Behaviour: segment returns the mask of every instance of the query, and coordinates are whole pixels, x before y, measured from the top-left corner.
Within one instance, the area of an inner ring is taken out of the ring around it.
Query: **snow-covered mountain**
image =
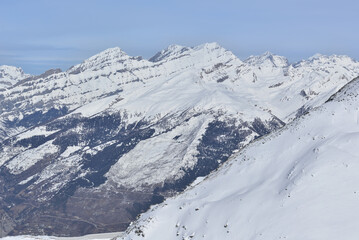
[[[283,57],[268,53],[241,61],[234,54],[215,43],[209,43],[194,47],[171,45],[148,60],[129,56],[119,48],[108,49],[63,72],[59,70],[51,70],[39,76],[28,77],[19,81],[0,93],[0,212],[6,219],[2,232],[13,235],[24,234],[75,235],[100,232],[124,230],[135,217],[154,203],[158,203],[184,189],[198,177],[207,175],[248,143],[281,127],[313,108],[321,105],[349,81],[359,75],[359,63],[346,56],[327,56],[317,55],[307,60],[292,65]]]
[[[0,68],[0,92],[14,85],[20,81],[31,76],[30,74],[25,74],[21,68],[13,67],[14,66],[1,65]]]
[[[160,204],[141,216],[139,220],[130,226],[126,236],[117,238],[122,240],[149,239],[289,239],[341,239],[356,240],[359,235],[358,222],[359,202],[359,153],[357,149],[359,142],[359,78],[357,78],[332,97],[328,102],[282,128],[260,139],[234,155],[216,171],[204,179],[200,178],[183,193]]]

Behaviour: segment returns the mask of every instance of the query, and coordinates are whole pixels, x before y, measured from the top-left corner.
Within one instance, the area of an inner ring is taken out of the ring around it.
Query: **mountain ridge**
[[[4,65],[0,65],[0,91],[4,91],[7,88],[15,84],[19,81],[26,78],[32,76],[29,74],[25,74],[23,70],[21,68],[12,66]]]
[[[129,56],[119,48],[108,49],[63,72],[55,70],[39,77],[31,77],[0,92],[0,193],[6,197],[0,200],[0,212],[6,216],[7,222],[4,233],[13,235],[44,232],[51,235],[81,235],[89,233],[124,230],[135,217],[153,204],[161,202],[167,197],[182,191],[198,177],[207,175],[249,143],[281,127],[323,103],[348,82],[359,75],[359,63],[345,58],[341,61],[335,59],[301,63],[297,66],[287,64],[284,59],[268,53],[257,59],[265,61],[262,67],[260,63],[241,61],[231,52],[214,43],[210,43],[191,48],[174,45],[163,51],[151,61]],[[90,213],[95,205],[95,214]]]
[[[198,181],[184,192],[168,199],[163,203],[152,207],[130,226],[126,233],[116,239],[136,239],[190,239],[194,238],[213,239],[258,239],[313,239],[356,239],[358,232],[356,225],[358,217],[355,213],[357,209],[357,171],[359,167],[357,160],[357,152],[355,147],[358,143],[358,124],[359,78],[356,78],[332,96],[328,102],[311,110],[306,114],[290,123],[286,126],[259,139],[235,154],[215,172]]]
[[[152,62],[153,61],[149,59],[154,59],[156,55],[162,52],[174,53],[180,49],[180,50],[184,49],[185,50],[198,49],[206,47],[216,49],[220,48],[224,50],[228,51],[216,42],[208,42],[210,43],[205,43],[197,46],[191,47],[184,46],[176,44],[171,44],[166,48],[158,52],[153,56],[146,59],[140,56],[130,56],[123,50],[119,47],[114,47],[108,48],[94,55],[87,58],[82,62],[87,62],[93,60],[97,57],[101,57],[103,54],[107,54],[111,53],[118,52],[118,56],[127,56],[132,58],[143,59],[147,61]],[[336,54],[328,55],[317,53],[305,59],[290,63],[289,62],[286,57],[267,51],[259,55],[251,55],[243,60],[240,61],[245,62],[253,58],[261,58],[265,57],[272,56],[278,57],[288,61],[288,65],[297,65],[302,62],[307,62],[315,60],[326,59],[333,61],[337,59],[345,59],[350,60],[354,62],[358,62],[354,59],[347,55],[338,55]],[[6,67],[17,68],[22,69],[16,66],[4,65],[0,65],[0,67]],[[83,63],[79,63],[67,69],[66,72],[70,71],[74,67]],[[29,76],[39,76],[43,73],[36,75],[30,74],[26,74]]]

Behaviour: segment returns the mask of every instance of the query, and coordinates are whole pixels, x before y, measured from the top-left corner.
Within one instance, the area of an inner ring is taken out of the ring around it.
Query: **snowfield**
[[[177,194],[187,188],[186,192],[143,214],[139,221],[132,225],[123,239],[141,238],[156,239],[233,239],[237,236],[246,239],[304,238],[335,237],[347,230],[348,237],[354,236],[350,219],[355,220],[355,204],[358,200],[356,182],[356,154],[358,117],[355,81],[347,84],[359,75],[359,62],[346,56],[334,55],[330,56],[318,55],[296,63],[289,63],[286,58],[268,52],[242,60],[216,43],[208,43],[193,47],[172,45],[148,59],[128,55],[118,47],[108,49],[63,72],[56,68],[38,76],[30,76],[17,67],[0,66],[0,216],[4,216],[3,235],[25,235],[78,236],[92,233],[122,231],[149,207]],[[205,177],[221,165],[220,169],[209,177]],[[344,90],[331,97],[344,86]],[[241,149],[254,141],[248,148]],[[265,138],[259,138],[273,132]]]
[[[177,239],[288,239],[296,240],[309,239],[336,239],[356,240],[359,235],[359,150],[359,78],[345,87],[330,101],[275,132],[264,137],[245,148],[234,156],[219,169],[195,186],[191,187],[181,194],[164,202],[141,215],[140,219],[130,226],[126,235],[117,240],[144,239],[154,239],[158,240]]]

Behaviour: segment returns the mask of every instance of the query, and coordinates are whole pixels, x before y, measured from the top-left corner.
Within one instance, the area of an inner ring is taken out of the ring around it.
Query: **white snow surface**
[[[216,43],[207,43],[196,47],[185,47],[177,45],[172,45],[160,52],[150,60],[129,56],[118,47],[106,50],[69,69],[65,72],[55,73],[40,79],[35,78],[4,91],[3,95],[7,101],[14,101],[20,106],[16,109],[3,109],[2,116],[16,118],[20,113],[25,114],[36,106],[41,106],[42,111],[54,107],[66,106],[71,110],[78,109],[73,113],[79,113],[85,116],[90,116],[103,111],[125,112],[131,123],[143,118],[153,119],[186,109],[209,110],[219,110],[233,114],[242,114],[241,118],[245,120],[264,115],[269,112],[287,122],[294,117],[297,110],[304,105],[308,107],[319,106],[330,96],[352,79],[359,75],[359,63],[346,56],[330,56],[316,55],[309,59],[289,65],[287,58],[267,52],[260,56],[252,56],[244,61],[240,60],[231,52],[223,48]]]
[[[19,154],[6,164],[6,166],[12,174],[17,174],[22,172],[26,170],[35,164],[39,161],[57,151],[58,147],[52,144],[52,140],[48,142],[39,146],[35,148],[24,151]]]
[[[25,74],[22,69],[17,67],[4,65],[1,65],[0,68],[0,92],[10,87],[15,84],[19,81],[26,78],[32,76],[29,74]]]
[[[17,136],[18,138],[18,140],[29,138],[34,136],[45,135],[43,136],[48,136],[52,134],[58,132],[56,131],[47,131],[45,126],[38,126],[40,127],[36,127],[27,131],[23,132]]]
[[[209,121],[214,119],[206,116],[196,118],[192,118],[186,123],[167,133],[140,142],[133,150],[126,154],[113,165],[105,176],[119,187],[122,186],[129,188],[141,189],[142,186],[157,184],[162,184],[168,178],[172,178],[177,179],[183,176],[184,172],[183,169],[191,168],[195,163],[195,156],[197,153],[197,146],[201,137],[204,133]],[[177,140],[173,140],[175,136],[180,136]]]
[[[121,113],[123,118],[131,123],[143,120],[155,122],[168,116],[177,116],[183,113],[202,113],[204,117],[197,117],[167,133],[162,129],[156,129],[156,134],[151,139],[142,141],[115,164],[106,175],[108,183],[132,187],[161,183],[168,178],[181,176],[181,167],[193,166],[198,142],[210,120],[220,115],[241,121],[250,121],[258,117],[265,121],[276,116],[288,124],[295,117],[298,109],[319,107],[331,96],[359,74],[359,63],[346,56],[330,56],[318,55],[290,65],[286,58],[267,52],[260,56],[252,56],[243,61],[216,43],[208,43],[195,47],[172,45],[149,60],[129,56],[119,48],[108,49],[63,72],[58,72],[42,78],[31,78],[21,81],[30,76],[15,67],[1,66],[0,72],[14,77],[0,78],[0,100],[10,102],[0,109],[0,139],[16,136],[17,140],[39,135],[47,135],[54,133],[41,126],[32,129],[16,128],[5,128],[4,122],[19,119],[36,111],[66,106],[72,114],[88,117],[107,112]],[[145,214],[133,228],[140,227],[148,239],[202,238],[207,239],[232,239],[236,236],[246,239],[273,239],[286,237],[292,239],[329,239],[340,234],[345,239],[351,239],[355,231],[350,223],[337,226],[335,221],[347,223],[348,219],[359,220],[351,215],[359,209],[352,203],[359,200],[356,194],[358,188],[351,179],[358,180],[354,174],[357,166],[354,159],[358,120],[357,101],[348,102],[347,94],[355,98],[358,92],[352,85],[352,90],[345,88],[336,98],[336,102],[329,103],[282,130],[254,144],[242,151],[220,170],[188,191]],[[0,155],[0,165],[5,164],[11,173],[17,174],[29,168],[42,159],[58,152],[58,148],[49,142],[32,149],[22,147],[4,148]],[[68,147],[61,157],[60,161],[45,168],[38,176],[37,182],[53,178],[61,185],[52,185],[50,191],[56,191],[80,166],[81,156],[75,153],[83,146]],[[106,143],[86,151],[91,154],[103,149]],[[131,232],[126,239],[134,238],[138,235]],[[181,134],[177,142],[173,139]],[[249,135],[247,142],[254,138]],[[32,179],[28,177],[22,184]]]
[[[196,47],[188,47],[172,45],[149,60],[130,56],[118,47],[106,50],[63,72],[59,72],[40,78],[32,78],[0,92],[0,98],[18,106],[0,109],[0,138],[5,139],[16,135],[17,140],[38,135],[48,135],[54,133],[41,126],[31,129],[4,127],[4,122],[21,119],[26,115],[40,110],[44,112],[51,108],[67,107],[70,111],[69,115],[80,115],[88,117],[103,113],[120,113],[123,120],[132,123],[142,120],[155,122],[168,116],[178,116],[185,112],[193,114],[206,112],[205,118],[195,118],[188,123],[164,134],[165,129],[156,129],[156,135],[148,140],[142,141],[132,150],[121,158],[106,175],[111,183],[130,187],[139,188],[143,185],[161,183],[169,178],[175,179],[181,177],[181,168],[195,165],[196,147],[210,120],[217,116],[223,116],[240,121],[252,121],[257,117],[263,121],[272,119],[273,115],[285,122],[290,122],[301,107],[305,109],[320,106],[334,93],[359,74],[359,63],[346,56],[331,56],[317,55],[294,64],[289,64],[287,58],[267,52],[260,56],[252,56],[242,62],[231,52],[214,43],[207,43]],[[0,155],[0,166],[7,162],[6,166],[11,173],[20,173],[47,156],[54,154],[59,150],[51,144],[31,149],[20,147],[10,149],[4,148]],[[66,164],[66,170],[73,164],[77,165],[81,155],[76,155],[76,151],[86,146],[68,147],[61,157]],[[47,174],[41,174],[41,180],[54,176],[51,171],[57,172],[64,165],[47,168]],[[93,154],[103,149],[105,145],[100,145],[95,148],[87,149],[87,153]],[[13,67],[6,67],[17,73],[19,80],[22,72]],[[178,142],[172,139],[178,135],[182,135]],[[249,136],[246,140],[250,142],[254,136]]]
[[[357,240],[359,235],[359,174],[359,108],[359,79],[345,87],[329,102],[294,121],[285,127],[254,142],[235,155],[218,170],[196,185],[191,187],[181,194],[153,207],[130,226],[126,236],[119,237],[118,240],[153,239],[159,240],[176,239],[287,239],[295,240],[309,239],[336,239]]]

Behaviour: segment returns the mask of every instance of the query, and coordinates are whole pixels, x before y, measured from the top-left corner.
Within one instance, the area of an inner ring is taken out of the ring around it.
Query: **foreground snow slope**
[[[200,183],[171,199],[143,214],[138,221],[130,226],[127,236],[118,239],[248,239],[334,239],[358,239],[359,233],[359,174],[359,109],[359,78],[346,86],[325,104],[296,120],[282,129],[264,137],[245,148],[215,172]]]

